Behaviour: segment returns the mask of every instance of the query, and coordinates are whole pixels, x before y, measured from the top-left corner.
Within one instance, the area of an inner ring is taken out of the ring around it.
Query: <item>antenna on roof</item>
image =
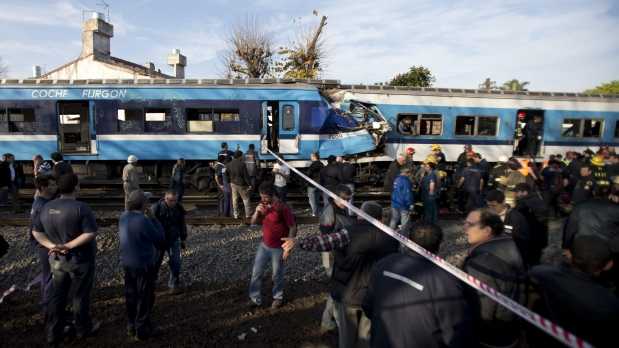
[[[96,6],[102,7],[103,9],[106,13],[106,21],[109,22],[110,22],[110,5],[103,0],[99,1],[101,2],[96,3]]]

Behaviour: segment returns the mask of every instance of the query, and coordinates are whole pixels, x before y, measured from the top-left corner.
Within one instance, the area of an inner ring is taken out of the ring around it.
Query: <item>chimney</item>
[[[110,55],[110,40],[113,35],[113,26],[104,20],[104,15],[98,12],[93,12],[91,18],[83,22],[82,27],[82,51],[80,56],[84,57],[92,54],[108,56]]]
[[[174,76],[178,79],[185,79],[185,68],[187,64],[187,60],[185,56],[181,54],[179,49],[174,49],[170,55],[168,55],[167,59],[168,65],[172,66],[174,70]]]
[[[36,65],[32,67],[32,73],[34,78],[40,78],[41,76],[41,67],[38,65]]]

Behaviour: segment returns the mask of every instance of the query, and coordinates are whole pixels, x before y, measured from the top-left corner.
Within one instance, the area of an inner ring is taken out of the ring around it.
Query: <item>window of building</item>
[[[290,105],[283,105],[282,111],[283,109],[282,129],[286,131],[290,131],[295,129],[295,117],[294,106]]]
[[[603,120],[595,119],[571,119],[564,119],[562,124],[561,131],[562,136],[567,137],[592,138],[597,138],[601,137],[603,130]]]
[[[455,134],[462,136],[496,136],[498,132],[498,117],[494,116],[457,116]]]
[[[397,130],[400,134],[407,135],[422,135],[426,136],[430,135],[442,135],[442,114],[399,114],[398,117]]]
[[[35,112],[33,108],[8,108],[5,113],[4,119],[8,120],[8,132],[32,132],[36,131],[35,126],[36,121],[35,116]]]
[[[141,133],[143,130],[143,111],[140,109],[117,109],[118,130],[119,132],[128,133],[134,133],[132,132]]]

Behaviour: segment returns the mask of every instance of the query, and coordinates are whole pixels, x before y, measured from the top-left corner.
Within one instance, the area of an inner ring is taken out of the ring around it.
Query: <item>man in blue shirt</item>
[[[434,157],[429,157],[423,162],[423,167],[425,174],[421,181],[421,197],[423,201],[424,211],[424,222],[431,224],[436,224],[438,217],[437,199],[440,186],[435,169],[437,162]]]
[[[72,309],[76,334],[79,339],[93,334],[99,329],[99,323],[93,323],[90,314],[90,295],[94,283],[97,227],[95,217],[90,207],[86,203],[76,200],[76,194],[75,189],[78,184],[78,177],[74,174],[66,174],[59,177],[57,181],[60,198],[49,202],[44,205],[40,213],[35,219],[33,227],[33,235],[40,244],[50,250],[50,264],[52,271],[52,287],[47,310],[47,342],[53,346],[62,342],[65,331],[64,312],[69,299],[72,304]]]
[[[410,215],[410,210],[414,203],[413,199],[412,186],[410,179],[410,167],[403,167],[400,172],[400,174],[394,181],[391,197],[391,214],[390,227],[394,229],[398,226],[399,222],[403,226],[407,225]]]
[[[120,215],[119,225],[120,255],[121,264],[124,270],[125,296],[128,319],[127,334],[131,337],[135,337],[139,340],[144,340],[152,334],[152,325],[150,319],[154,303],[155,296],[154,292],[158,269],[156,264],[158,259],[159,251],[165,247],[165,235],[162,227],[156,219],[146,217],[144,213],[147,200],[142,190],[136,190],[129,195],[128,204],[129,210]]]
[[[52,200],[56,194],[57,188],[55,179],[52,176],[37,176],[34,181],[38,194],[33,203],[30,214],[32,227],[34,230],[34,222],[39,215],[45,204]],[[41,266],[41,274],[39,275],[41,290],[41,301],[40,303],[44,311],[46,311],[48,301],[48,297],[51,289],[52,278],[49,260],[49,250],[37,242],[33,234],[30,232],[30,239],[36,250]]]

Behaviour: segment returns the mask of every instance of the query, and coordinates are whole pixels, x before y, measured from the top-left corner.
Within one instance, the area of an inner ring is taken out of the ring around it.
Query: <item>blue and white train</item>
[[[0,153],[14,153],[17,160],[29,161],[34,154],[42,154],[47,158],[51,152],[59,151],[74,163],[124,161],[129,154],[134,154],[142,161],[163,161],[184,158],[188,160],[215,160],[222,142],[227,142],[231,150],[239,148],[245,151],[251,143],[269,160],[266,149],[271,149],[302,165],[306,164],[312,151],[319,151],[322,156],[362,154],[376,149],[376,139],[369,130],[335,112],[316,86],[311,84],[240,80],[111,80],[52,81],[36,80],[1,80],[0,85]]]
[[[409,147],[416,149],[415,159],[423,160],[430,153],[430,144],[440,144],[448,161],[455,161],[463,149],[463,145],[472,144],[474,149],[490,161],[496,161],[503,156],[510,157],[514,154],[524,126],[529,119],[539,115],[543,121],[543,133],[540,156],[547,157],[552,154],[564,153],[569,150],[582,151],[588,148],[596,150],[599,145],[619,146],[619,96],[594,96],[571,93],[489,91],[433,88],[403,88],[384,86],[340,86],[339,90],[330,92],[331,97],[342,110],[348,110],[351,101],[362,102],[367,108],[377,110],[388,121],[391,130],[385,136],[385,155],[374,160],[389,160]],[[412,121],[412,132],[400,132],[398,125],[406,118]]]

